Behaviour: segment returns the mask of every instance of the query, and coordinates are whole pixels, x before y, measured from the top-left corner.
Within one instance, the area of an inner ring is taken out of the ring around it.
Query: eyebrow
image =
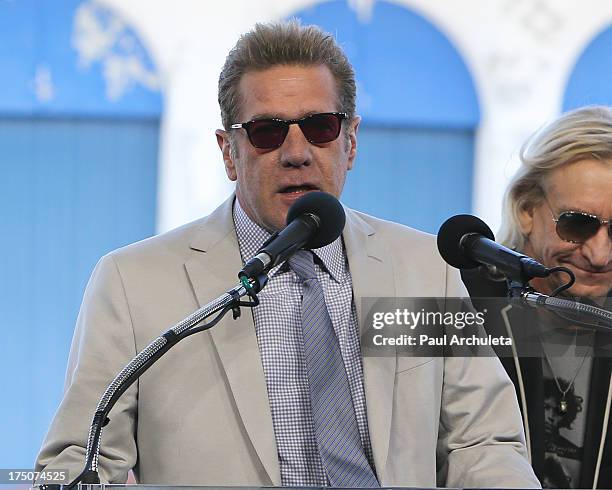
[[[605,220],[606,218],[605,214],[600,214],[591,210],[589,210],[577,205],[568,206],[566,202],[563,201],[554,203],[549,200],[549,193],[561,194],[560,192],[552,190],[550,188],[542,191],[544,200],[548,205],[555,218],[558,218],[563,212],[576,212],[596,216],[597,218]],[[596,206],[599,203],[585,203],[589,206],[594,205]],[[565,196],[556,196],[563,200]]]
[[[587,210],[583,208],[575,206],[558,206],[558,210],[554,210],[552,211],[558,215],[567,212],[573,212],[590,215],[602,219],[606,219],[605,215],[600,214],[592,211]]]
[[[257,114],[248,119],[249,121],[253,120],[268,119],[279,119],[281,118],[277,115],[273,115],[268,113],[260,113],[262,114]]]
[[[301,119],[315,114],[333,112],[338,112],[334,110],[315,110],[313,111],[309,111],[296,118],[287,118],[277,115],[279,114],[263,113],[257,114],[248,119],[247,121],[270,119],[290,120],[297,119]]]

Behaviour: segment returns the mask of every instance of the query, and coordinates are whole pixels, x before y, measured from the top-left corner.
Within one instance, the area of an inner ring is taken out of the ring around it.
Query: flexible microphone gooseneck
[[[87,442],[84,469],[74,480],[64,487],[71,490],[80,483],[89,484],[100,484],[98,468],[102,431],[109,421],[108,414],[121,395],[148,369],[161,357],[180,341],[189,336],[213,327],[230,311],[234,311],[234,319],[239,315],[239,307],[253,307],[258,305],[257,293],[264,287],[267,281],[266,273],[270,268],[288,258],[300,248],[319,248],[335,240],[342,232],[345,222],[345,215],[343,207],[336,198],[323,192],[311,192],[297,200],[289,210],[287,220],[288,226],[280,232],[274,235],[260,250],[257,257],[248,262],[240,272],[240,283],[216,299],[205,305],[155,339],[124,367],[107,388],[98,404],[91,424]],[[56,490],[60,485],[41,485],[41,490]],[[253,300],[249,302],[240,301],[242,297],[248,295]],[[214,314],[218,314],[211,321],[203,324],[204,320]]]

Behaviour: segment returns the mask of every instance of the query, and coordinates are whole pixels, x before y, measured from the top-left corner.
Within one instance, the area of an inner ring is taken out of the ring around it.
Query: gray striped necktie
[[[316,277],[312,252],[300,250],[289,259],[289,265],[303,283],[303,294],[301,307],[303,342],[315,432],[320,454],[330,485],[334,487],[379,487],[379,484],[367,459],[361,442],[347,376],[338,341],[326,306],[322,287]]]

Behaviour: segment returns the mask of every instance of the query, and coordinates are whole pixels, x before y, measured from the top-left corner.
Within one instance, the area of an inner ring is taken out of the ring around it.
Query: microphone
[[[445,221],[440,228],[437,238],[438,249],[443,259],[452,266],[459,269],[467,269],[476,268],[482,264],[493,266],[509,279],[525,283],[535,277],[547,277],[551,271],[546,267],[530,257],[519,253],[495,242],[494,234],[484,221],[472,215],[456,215]]]
[[[287,259],[301,248],[311,249],[322,247],[334,241],[342,233],[345,223],[345,212],[339,201],[333,196],[325,192],[315,191],[306,194],[294,202],[287,212],[287,226],[268,239],[253,258],[248,261],[238,274],[239,278],[255,278]]]

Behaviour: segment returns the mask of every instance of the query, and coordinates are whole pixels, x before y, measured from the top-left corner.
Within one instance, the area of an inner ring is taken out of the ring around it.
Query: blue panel
[[[31,467],[52,416],[60,401],[69,346],[84,286],[98,258],[110,250],[153,234],[155,223],[158,129],[158,120],[122,121],[86,120],[0,119],[0,208],[2,212],[3,238],[0,242],[0,320],[4,336],[0,346],[0,369],[4,396],[0,411],[0,467]]]
[[[428,21],[404,7],[382,1],[375,1],[371,18],[364,22],[358,19],[356,12],[344,1],[324,2],[295,14],[305,24],[317,24],[327,31],[333,33],[346,52],[355,69],[358,86],[358,110],[366,122],[380,124],[415,124],[439,127],[472,128],[478,124],[479,118],[478,102],[471,76],[457,51],[447,38]]]
[[[354,168],[348,175],[342,199],[349,206],[372,215],[405,224],[435,234],[443,222],[453,214],[471,212],[472,163],[474,154],[473,132],[465,130],[393,129],[362,127],[359,132],[358,143],[358,155]]]
[[[161,109],[161,101],[155,69],[144,48],[133,31],[108,9],[97,2],[73,0],[21,0],[0,2],[0,71],[3,77],[3,89],[0,93],[0,114],[24,114],[119,115],[135,117],[159,116]]]
[[[608,27],[592,41],[580,56],[567,83],[563,103],[563,112],[580,106],[596,104],[612,105],[612,27]]]

